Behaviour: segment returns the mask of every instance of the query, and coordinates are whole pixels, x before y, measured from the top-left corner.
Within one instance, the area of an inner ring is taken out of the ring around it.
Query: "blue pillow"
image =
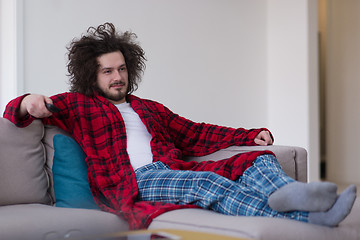
[[[88,180],[87,167],[85,161],[86,155],[75,140],[67,136],[58,134],[54,136],[53,140],[54,144],[53,172],[54,189],[57,207],[94,209],[99,209],[95,202],[91,193]]]

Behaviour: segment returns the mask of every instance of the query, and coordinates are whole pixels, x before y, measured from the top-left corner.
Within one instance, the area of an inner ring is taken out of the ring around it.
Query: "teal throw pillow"
[[[57,207],[94,209],[99,209],[95,202],[91,193],[88,180],[87,167],[85,161],[86,155],[75,140],[73,138],[59,134],[54,136],[53,142],[54,142],[53,176],[55,197]]]

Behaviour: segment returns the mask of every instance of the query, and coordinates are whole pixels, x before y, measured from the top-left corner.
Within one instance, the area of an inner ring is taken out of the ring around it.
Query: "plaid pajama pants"
[[[274,191],[287,184],[295,181],[284,173],[276,158],[272,155],[265,155],[257,157],[252,166],[248,168],[238,180],[233,181],[212,172],[202,172],[192,171],[172,170],[166,165],[161,162],[156,162],[139,168],[135,170],[139,191],[139,200],[144,201],[160,201],[177,204],[192,204],[224,214],[228,215],[249,216],[262,216],[284,218],[288,218],[304,222],[308,222],[308,212],[299,211],[285,212],[278,212],[271,209],[267,203],[268,198]]]

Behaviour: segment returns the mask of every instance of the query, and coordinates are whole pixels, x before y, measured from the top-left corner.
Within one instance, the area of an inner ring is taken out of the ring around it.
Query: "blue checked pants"
[[[284,218],[289,218],[300,221],[308,222],[308,212],[297,211],[287,212],[278,212],[271,209],[267,203],[268,198],[274,191],[287,184],[295,181],[284,173],[276,158],[272,155],[262,155],[255,160],[252,166],[248,168],[238,180],[233,181],[212,172],[202,172],[192,171],[172,170],[166,165],[161,162],[156,162],[142,167],[135,170],[139,191],[139,201],[159,201],[183,205],[192,204],[224,214],[228,215],[247,216],[262,216]]]

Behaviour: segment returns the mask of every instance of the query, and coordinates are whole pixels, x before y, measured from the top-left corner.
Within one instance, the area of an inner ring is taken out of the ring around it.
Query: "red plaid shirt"
[[[131,229],[146,228],[156,216],[171,210],[196,206],[188,205],[177,205],[159,202],[149,202],[137,201],[138,190],[134,171],[131,166],[127,150],[125,125],[121,115],[117,108],[106,99],[100,96],[90,98],[78,93],[64,93],[51,97],[54,103],[62,111],[42,120],[46,124],[55,125],[70,133],[74,139],[78,142],[86,154],[86,161],[88,166],[89,182],[94,199],[101,209],[118,215],[127,220]],[[182,155],[197,156],[203,156],[233,145],[255,145],[254,139],[262,129],[246,130],[242,128],[236,129],[201,123],[195,123],[177,115],[161,104],[129,95],[127,100],[145,125],[152,136],[151,145],[153,156],[153,161],[161,161],[175,170],[211,171],[233,180],[237,179],[252,163],[258,156],[269,152],[254,152],[239,154],[231,158],[219,161],[191,162],[182,161]],[[11,101],[5,110],[4,117],[8,119],[20,127],[24,127],[30,124],[34,118],[30,116],[21,121],[17,117],[17,112],[24,95]]]

